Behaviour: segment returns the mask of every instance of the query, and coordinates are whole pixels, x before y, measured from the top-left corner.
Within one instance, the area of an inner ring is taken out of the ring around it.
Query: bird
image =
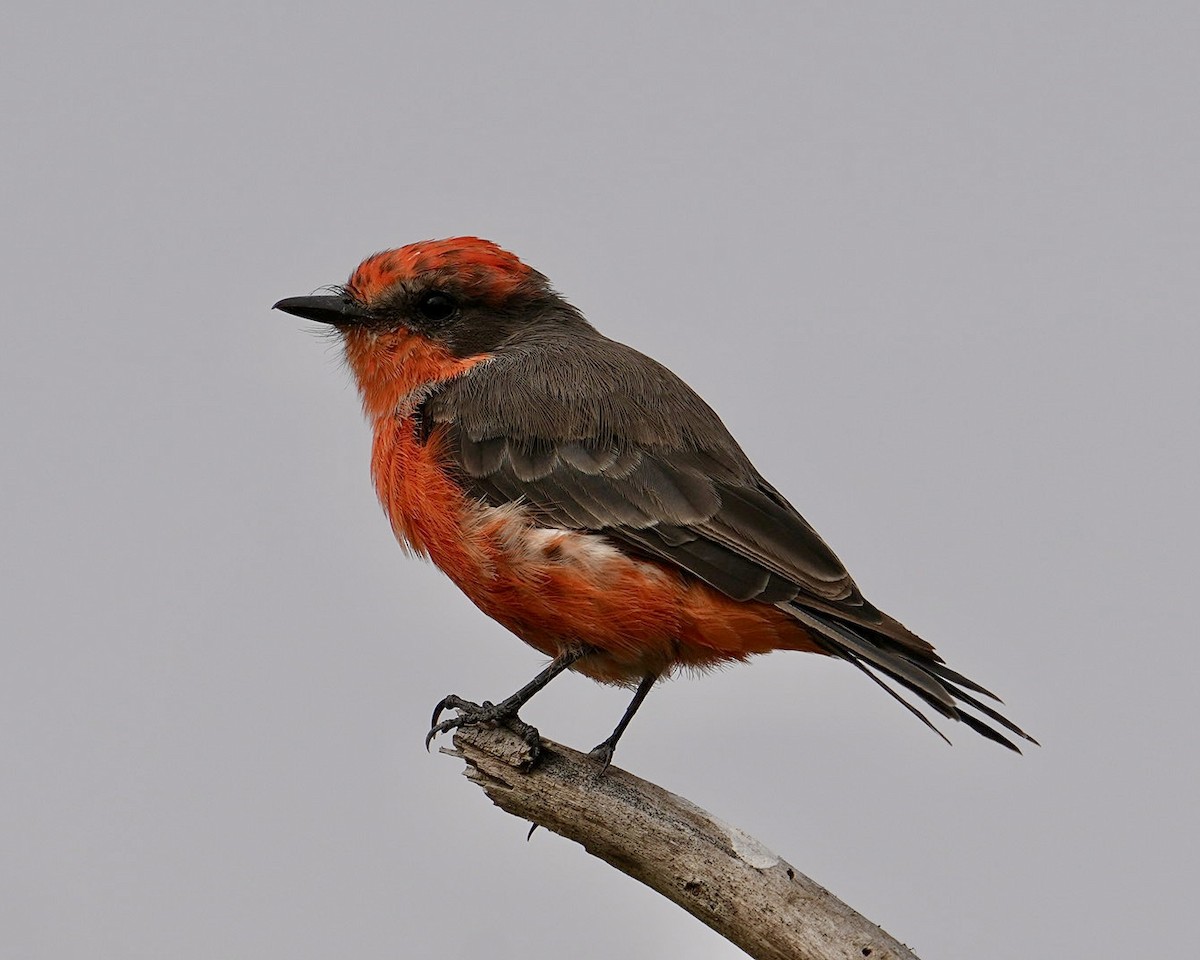
[[[536,270],[492,241],[465,236],[419,242],[373,254],[359,264],[346,284],[276,302],[275,309],[332,327],[339,338],[373,432],[371,472],[378,497],[402,548],[433,561],[478,608],[550,661],[530,682],[504,700],[477,703],[451,693],[437,703],[425,742],[463,725],[503,723],[525,738],[536,757],[541,735],[518,714],[528,700],[565,670],[634,691],[615,730],[590,753],[606,770],[631,719],[655,684],[680,672],[698,672],[774,651],[797,651],[839,658],[863,672],[945,740],[919,704],[1019,753],[1015,739],[1037,742],[988,703],[995,694],[947,666],[933,646],[868,601],[833,551],[789,501],[759,473],[717,414],[683,380],[655,360],[602,334]]]

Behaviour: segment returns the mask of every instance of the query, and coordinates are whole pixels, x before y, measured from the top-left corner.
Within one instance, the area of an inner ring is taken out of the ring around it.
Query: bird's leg
[[[487,701],[482,704],[476,704],[453,694],[446,696],[435,707],[425,743],[427,749],[434,738],[438,735],[461,726],[485,723],[501,723],[523,738],[531,746],[535,759],[540,749],[540,738],[537,729],[521,720],[517,715],[520,708],[555,677],[589,653],[586,648],[574,648],[561,654],[528,683],[497,705]],[[439,722],[439,718],[445,709],[458,710],[458,716]]]
[[[649,674],[641,680],[633,697],[619,723],[610,736],[604,741],[589,752],[589,756],[602,762],[601,773],[605,772],[612,761],[617,743],[635,714],[658,678],[658,674]]]

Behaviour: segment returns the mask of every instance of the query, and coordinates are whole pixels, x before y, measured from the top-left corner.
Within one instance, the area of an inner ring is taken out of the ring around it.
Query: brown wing
[[[650,358],[590,331],[582,346],[576,330],[571,340],[549,333],[526,341],[435,392],[421,407],[427,429],[443,425],[445,449],[467,491],[491,505],[522,502],[537,523],[551,527],[593,531],[651,558],[676,566],[737,600],[775,603],[801,621],[830,652],[852,662],[877,679],[867,668],[877,669],[909,689],[945,716],[961,719],[984,735],[1017,749],[1005,736],[955,706],[965,702],[1021,737],[1021,731],[965,691],[989,692],[944,666],[931,646],[865,600],[840,561],[806,520],[760,476],[714,412],[681,380]]]

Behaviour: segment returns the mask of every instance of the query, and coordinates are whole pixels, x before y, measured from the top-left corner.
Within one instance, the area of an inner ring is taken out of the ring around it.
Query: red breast
[[[399,540],[419,554],[429,556],[483,612],[546,655],[555,656],[571,644],[585,643],[606,653],[582,662],[578,671],[603,682],[634,683],[648,673],[668,673],[675,667],[703,668],[775,649],[819,651],[795,620],[772,606],[737,602],[682,572],[628,554],[598,534],[536,527],[519,506],[488,507],[468,497],[447,468],[442,449],[445,431],[437,430],[422,443],[416,424],[410,417],[387,416],[376,419],[372,467],[377,492]]]

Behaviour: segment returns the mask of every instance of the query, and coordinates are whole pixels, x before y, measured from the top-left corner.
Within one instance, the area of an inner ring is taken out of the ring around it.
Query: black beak
[[[368,310],[347,297],[334,295],[285,298],[274,304],[273,308],[307,319],[338,326],[345,326],[360,323],[372,317]]]

